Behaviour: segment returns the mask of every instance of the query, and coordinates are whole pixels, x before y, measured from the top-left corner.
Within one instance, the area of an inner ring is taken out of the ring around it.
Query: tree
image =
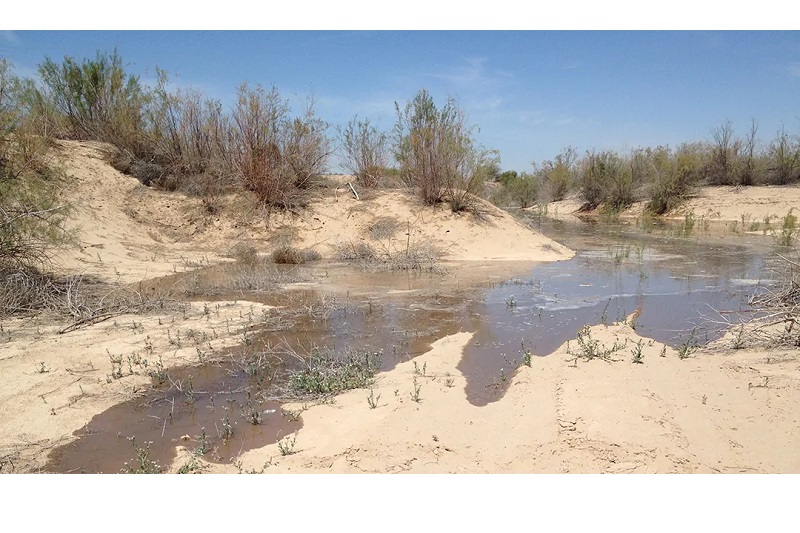
[[[497,167],[497,153],[479,147],[473,136],[474,128],[467,125],[465,116],[454,99],[448,98],[443,107],[438,110],[429,92],[423,88],[403,109],[396,103],[397,121],[394,131],[394,151],[396,159],[400,166],[401,179],[407,184],[416,188],[425,203],[431,205],[444,201],[449,201],[452,211],[462,211],[472,207],[476,195],[481,192],[484,181]]]

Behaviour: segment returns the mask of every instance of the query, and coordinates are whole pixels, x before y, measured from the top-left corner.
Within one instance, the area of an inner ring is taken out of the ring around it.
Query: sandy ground
[[[762,186],[744,187],[712,186],[702,187],[676,210],[666,214],[665,218],[681,219],[690,212],[698,219],[702,217],[710,221],[743,223],[747,226],[758,222],[763,228],[765,219],[769,219],[773,227],[777,220],[787,215],[791,210],[800,211],[800,187],[796,185],[786,186]],[[551,202],[547,207],[547,215],[554,218],[565,219],[574,218],[583,204],[575,195],[559,202]],[[646,202],[637,202],[619,216],[633,218],[642,216]]]
[[[800,425],[796,406],[800,399],[798,350],[731,350],[729,338],[682,359],[672,350],[638,336],[628,324],[592,327],[591,336],[605,344],[624,343],[612,361],[575,359],[576,340],[506,376],[511,386],[500,400],[480,408],[465,400],[465,378],[456,367],[473,332],[465,331],[437,340],[430,351],[414,360],[425,375],[410,361],[378,376],[373,390],[379,405],[370,409],[367,390],[354,390],[338,396],[334,404],[314,405],[302,414],[303,428],[282,445],[292,453],[282,455],[277,444],[245,452],[237,465],[205,464],[206,472],[473,472],[800,472],[800,455],[796,454]],[[313,248],[329,258],[341,243],[369,241],[393,253],[412,242],[430,243],[442,249],[466,283],[527,265],[571,257],[571,251],[520,224],[503,212],[484,204],[480,218],[422,206],[411,196],[399,191],[372,193],[357,201],[346,189],[331,189],[295,215],[267,216],[241,198],[222,198],[220,214],[207,214],[199,199],[151,190],[112,169],[103,161],[103,144],[64,142],[64,166],[75,182],[72,194],[78,200],[72,226],[80,231],[81,249],[63,253],[58,263],[63,271],[90,274],[108,282],[133,283],[231,259],[231,249],[242,242],[266,255],[281,244]],[[70,322],[42,317],[3,320],[0,340],[0,471],[37,472],[53,447],[65,443],[96,414],[144,390],[147,367],[196,363],[199,344],[213,350],[240,342],[241,332],[267,306],[242,302],[193,302],[182,311],[120,316],[62,334],[57,332]],[[737,220],[745,211],[755,217],[785,214],[799,189],[714,190],[689,202],[687,208]],[[370,229],[380,217],[392,217],[400,229],[391,237],[371,240]],[[567,216],[571,211],[567,202],[550,207],[550,215]],[[633,349],[641,342],[644,363],[631,363]],[[182,449],[171,470],[175,471],[190,459]],[[114,358],[122,358],[122,375],[114,375]]]

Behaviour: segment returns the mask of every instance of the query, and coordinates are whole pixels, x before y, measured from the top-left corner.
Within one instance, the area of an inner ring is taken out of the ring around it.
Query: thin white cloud
[[[21,45],[22,43],[16,32],[9,30],[0,30],[0,42],[9,45],[16,47]]]
[[[787,65],[786,69],[788,73],[792,76],[796,77],[800,77],[800,62],[794,62]]]

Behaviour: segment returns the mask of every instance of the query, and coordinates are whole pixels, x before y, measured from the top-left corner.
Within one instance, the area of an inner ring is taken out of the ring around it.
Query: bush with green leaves
[[[400,166],[401,177],[405,184],[415,187],[425,203],[431,205],[446,201],[454,212],[467,210],[474,206],[476,196],[482,193],[485,180],[496,173],[497,165],[496,154],[479,146],[474,138],[474,128],[467,124],[465,115],[454,99],[448,98],[443,107],[437,108],[430,93],[423,89],[404,108],[396,104],[397,121],[394,131],[394,155]]]
[[[24,113],[20,102],[22,86],[20,80],[14,75],[8,62],[0,58],[0,269],[25,268],[44,265],[49,259],[51,254],[50,247],[68,240],[63,225],[68,206],[62,202],[60,192],[61,174],[50,157],[50,140],[34,133],[29,116]]]
[[[342,160],[343,168],[355,175],[357,181],[362,187],[369,188],[377,187],[385,172],[388,161],[388,136],[370,123],[369,119],[361,120],[354,118],[348,124],[342,133],[342,145],[344,149]]]
[[[111,55],[99,51],[94,59],[85,59],[79,62],[67,55],[60,64],[47,57],[38,67],[40,83],[29,85],[31,104],[35,103],[42,119],[54,121],[48,127],[58,137],[107,141],[137,152],[141,149],[143,125],[143,112],[148,99],[148,93],[142,86],[138,77],[126,73],[121,58],[115,50]]]

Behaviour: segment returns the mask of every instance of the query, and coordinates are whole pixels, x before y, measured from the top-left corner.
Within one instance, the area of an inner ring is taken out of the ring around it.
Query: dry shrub
[[[238,102],[232,113],[228,142],[230,146],[229,153],[231,163],[244,188],[253,192],[263,205],[289,208],[306,203],[307,191],[321,178],[330,150],[329,142],[324,134],[327,124],[315,117],[311,103],[302,117],[290,119],[288,103],[282,99],[274,87],[268,93],[260,85],[253,91],[243,84],[238,91]]]
[[[369,236],[374,240],[390,239],[397,233],[399,226],[398,220],[392,217],[387,216],[383,216],[376,219],[369,228]]]
[[[273,251],[272,256],[273,262],[277,264],[301,264],[305,262],[305,258],[303,254],[299,249],[287,246],[283,246]]]
[[[358,183],[363,187],[368,189],[377,187],[384,174],[388,159],[388,153],[387,146],[388,138],[386,134],[379,131],[371,125],[369,120],[359,121],[355,118],[348,123],[342,135],[342,143],[345,153],[342,159],[342,166],[355,176]]]
[[[388,245],[379,250],[369,244],[362,241],[342,242],[335,246],[334,255],[338,260],[358,263],[360,267],[370,270],[437,272],[444,271],[437,263],[443,254],[440,249],[429,243],[420,243],[406,242],[399,246]]]
[[[238,264],[249,266],[255,266],[261,261],[259,257],[257,249],[253,246],[245,243],[239,243],[233,246],[227,255],[235,259]]]

